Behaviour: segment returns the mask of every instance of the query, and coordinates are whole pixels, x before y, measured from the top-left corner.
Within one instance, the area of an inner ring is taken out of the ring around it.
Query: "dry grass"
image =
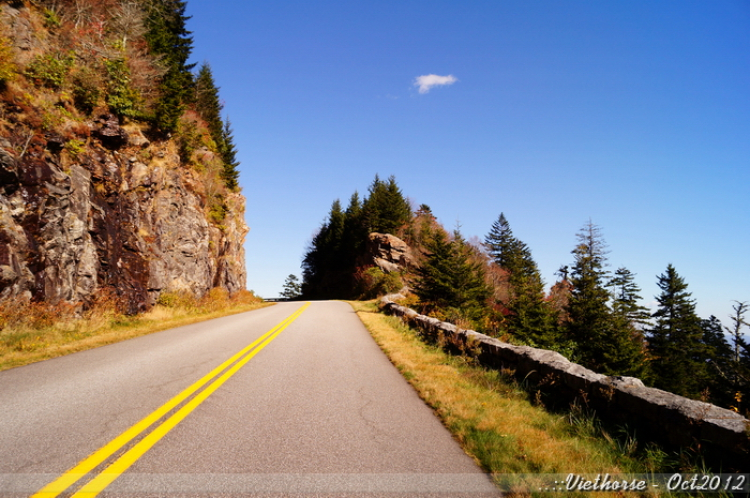
[[[166,294],[162,300],[147,313],[133,316],[127,316],[117,312],[111,300],[103,299],[84,312],[79,305],[63,304],[53,306],[40,303],[17,304],[0,306],[0,371],[113,343],[167,329],[251,310],[270,305],[250,292],[244,291],[231,296],[221,289],[214,289],[199,301],[186,295]]]
[[[630,456],[636,445],[624,445],[600,431],[593,418],[585,416],[575,408],[568,413],[549,413],[518,385],[497,372],[476,366],[468,358],[451,356],[436,347],[424,343],[398,319],[381,314],[374,303],[352,302],[352,306],[390,360],[432,408],[471,456],[500,483],[504,474],[557,474],[580,473],[586,474],[607,473],[613,474],[658,472],[659,454]],[[520,489],[515,494],[529,494]]]

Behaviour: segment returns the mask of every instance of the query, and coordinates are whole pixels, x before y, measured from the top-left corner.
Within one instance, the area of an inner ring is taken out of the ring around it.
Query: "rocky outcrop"
[[[15,7],[9,3],[0,6],[0,26],[6,26],[10,29],[2,35],[11,37],[15,60],[23,64],[27,63],[32,58],[32,49],[42,44],[42,40],[35,36],[31,20],[31,15],[29,9],[23,6]]]
[[[707,403],[689,399],[654,388],[646,387],[639,379],[627,377],[609,377],[592,371],[570,361],[556,352],[525,346],[515,346],[470,330],[462,330],[451,324],[419,314],[394,302],[395,296],[385,296],[382,301],[387,311],[400,317],[411,326],[433,340],[442,341],[475,356],[483,364],[492,368],[512,370],[517,377],[533,383],[563,399],[580,400],[595,408],[600,415],[630,424],[636,423],[652,436],[676,445],[686,446],[697,442],[702,447],[711,448],[726,458],[727,468],[745,469],[750,467],[750,421],[739,414]]]
[[[45,136],[33,135],[24,150],[11,146],[17,137],[0,137],[0,299],[81,302],[91,301],[98,292],[108,289],[119,297],[127,312],[133,313],[145,310],[165,291],[186,291],[200,297],[213,287],[223,287],[232,292],[246,288],[243,241],[248,230],[244,221],[244,198],[238,193],[225,194],[222,199],[209,189],[200,174],[182,164],[173,142],[149,142],[137,128],[126,132],[114,116],[106,115],[89,124],[92,137],[85,149],[73,155],[64,152]],[[223,217],[209,219],[210,203],[220,203]]]
[[[369,234],[368,241],[362,263],[364,266],[374,265],[378,267],[386,273],[400,271],[414,264],[414,259],[410,248],[405,242],[391,234],[374,233]]]

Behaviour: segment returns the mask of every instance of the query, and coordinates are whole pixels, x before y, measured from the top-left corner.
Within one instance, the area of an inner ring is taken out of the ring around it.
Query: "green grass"
[[[574,405],[563,411],[554,412],[546,409],[538,395],[506,374],[479,366],[469,357],[449,355],[436,345],[426,343],[397,318],[381,314],[374,302],[351,302],[354,308],[375,340],[402,374],[454,435],[468,454],[499,483],[509,474],[563,474],[574,473],[647,474],[663,472],[674,463],[674,458],[654,444],[640,443],[624,428],[605,428],[597,418],[579,405]],[[514,488],[511,494],[528,495],[529,489]]]

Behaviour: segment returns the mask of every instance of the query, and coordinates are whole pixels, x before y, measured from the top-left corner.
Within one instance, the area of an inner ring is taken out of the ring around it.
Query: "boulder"
[[[414,258],[410,248],[404,241],[393,235],[374,232],[369,235],[365,253],[362,263],[363,266],[375,265],[382,269],[385,273],[400,271],[414,264]]]
[[[117,117],[112,114],[103,114],[96,120],[97,126],[94,131],[94,135],[100,140],[105,147],[111,150],[116,150],[124,146],[128,143],[129,135],[120,125]]]

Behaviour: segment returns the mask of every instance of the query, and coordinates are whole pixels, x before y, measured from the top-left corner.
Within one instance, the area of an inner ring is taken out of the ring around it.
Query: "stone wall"
[[[726,456],[731,468],[750,469],[750,421],[737,413],[711,404],[689,399],[654,388],[646,387],[639,379],[627,377],[610,377],[597,373],[571,362],[558,353],[526,346],[515,346],[470,330],[462,330],[451,324],[428,317],[395,303],[389,295],[382,300],[386,311],[400,317],[409,325],[433,340],[442,340],[462,350],[476,354],[481,364],[494,368],[514,371],[515,375],[569,400],[582,399],[601,416],[637,425],[673,445],[686,446],[699,442],[703,447],[711,447]]]

